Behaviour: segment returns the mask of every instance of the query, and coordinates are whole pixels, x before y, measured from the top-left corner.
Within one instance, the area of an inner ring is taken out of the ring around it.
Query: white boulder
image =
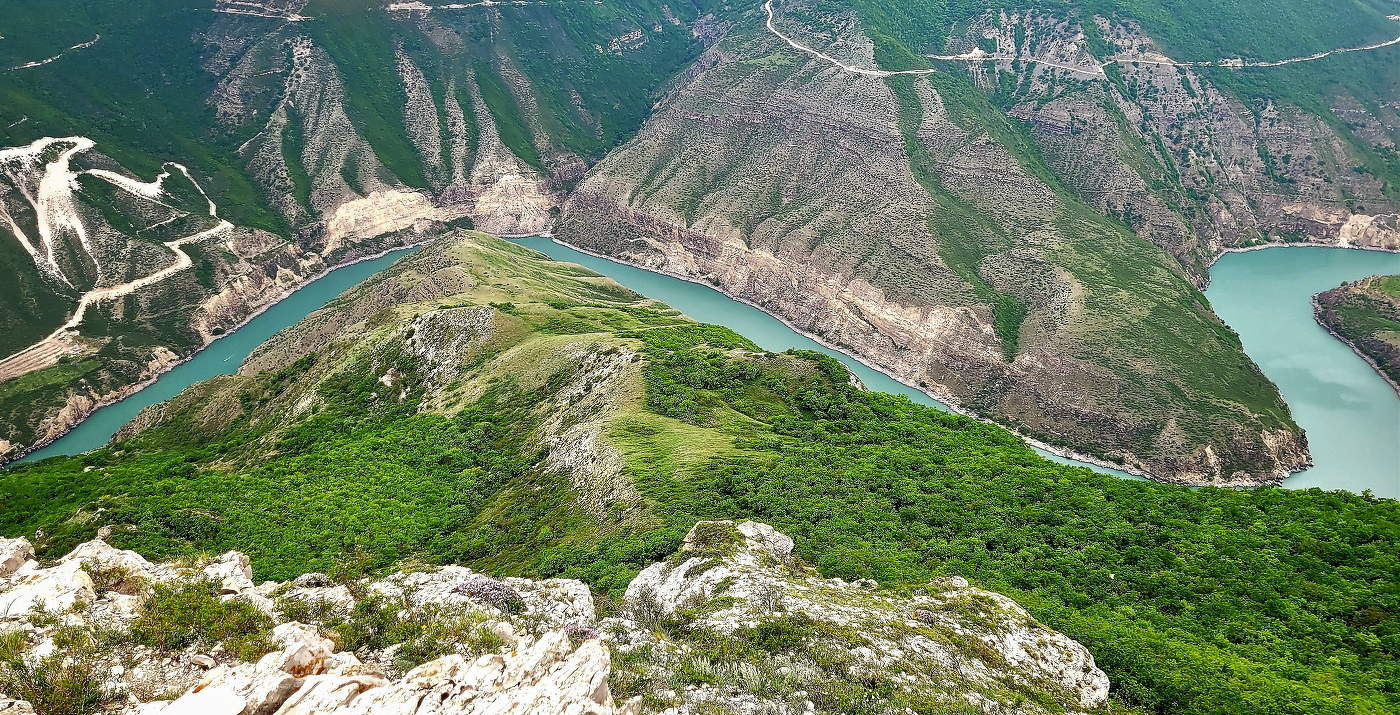
[[[504,655],[485,655],[473,660],[454,655],[431,661],[411,670],[401,681],[369,691],[351,702],[344,715],[426,715],[506,713],[556,713],[574,715],[608,715],[619,712],[635,712],[632,707],[616,708],[607,685],[610,663],[608,651],[598,640],[587,640],[575,650],[561,631],[553,631],[539,638],[532,646],[521,652]]]
[[[93,583],[79,561],[67,561],[50,568],[40,568],[37,562],[30,560],[7,578],[0,587],[0,619],[28,617],[41,609],[53,612],[67,611],[76,604],[92,602],[95,598]]]
[[[8,698],[0,694],[0,715],[35,715],[35,711],[32,705],[27,701]]]
[[[283,702],[275,715],[321,715],[325,713],[337,712],[367,691],[388,685],[389,681],[382,677],[371,675],[354,675],[350,676],[330,675],[318,675],[305,678],[300,688]]]
[[[228,551],[202,569],[202,575],[220,584],[220,591],[224,594],[239,594],[255,588],[252,578],[252,571],[249,559],[245,554],[237,551]]]
[[[321,636],[315,627],[295,622],[277,625],[272,632],[272,636],[281,648],[264,656],[257,664],[259,668],[279,670],[300,677],[320,674],[326,671],[327,661],[335,651],[334,642]]]
[[[30,542],[25,538],[7,539],[0,538],[0,578],[9,576],[34,557],[34,551]]]
[[[78,562],[88,569],[117,569],[122,570],[135,577],[147,581],[162,581],[175,577],[175,570],[169,567],[155,565],[134,551],[117,549],[101,539],[97,539],[81,544],[61,559],[59,563]]]

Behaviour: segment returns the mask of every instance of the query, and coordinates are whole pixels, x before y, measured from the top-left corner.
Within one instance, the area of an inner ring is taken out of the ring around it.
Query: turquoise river
[[[1217,313],[1240,334],[1247,352],[1279,387],[1299,424],[1306,430],[1316,466],[1287,479],[1285,487],[1370,490],[1378,496],[1400,498],[1400,399],[1366,363],[1317,325],[1310,314],[1312,294],[1375,273],[1400,273],[1400,255],[1318,247],[1287,247],[1224,255],[1212,270],[1212,285],[1206,294]],[[129,399],[102,409],[69,434],[23,461],[99,448],[143,407],[172,397],[191,383],[233,371],[255,346],[394,261],[402,252],[338,269],[298,291],[239,330],[222,338]],[[773,352],[794,348],[819,350],[842,360],[871,389],[906,395],[917,402],[943,407],[937,401],[843,354],[824,347],[767,314],[708,287],[582,253],[542,236],[517,240],[558,260],[575,262],[614,279],[638,293],[666,302],[696,320],[725,325]],[[1088,464],[1097,471],[1129,475]],[[1071,460],[1045,455],[1057,461],[1076,464]]]
[[[155,382],[124,400],[97,410],[86,420],[59,439],[18,461],[22,463],[54,456],[76,454],[104,446],[116,431],[147,406],[173,398],[190,385],[216,376],[235,372],[254,348],[281,330],[294,324],[310,313],[324,306],[335,297],[389,266],[415,248],[394,251],[378,257],[338,268],[307,284],[249,321],[237,330],[215,340],[195,356],[160,376]]]

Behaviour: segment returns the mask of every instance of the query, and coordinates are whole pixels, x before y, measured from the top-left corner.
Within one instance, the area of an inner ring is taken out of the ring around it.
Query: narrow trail
[[[106,288],[91,290],[83,295],[74,314],[69,320],[46,339],[50,339],[65,331],[73,329],[82,323],[86,310],[89,306],[102,301],[127,295],[141,288],[158,282],[193,265],[191,257],[180,247],[213,236],[232,228],[232,224],[225,220],[221,220],[216,226],[186,237],[162,244],[176,253],[176,262],[154,273],[131,281]]]
[[[31,68],[45,65],[55,61],[61,58],[70,52],[79,51],[95,44],[101,39],[101,35],[97,34],[92,40],[77,44],[51,57],[36,61],[26,63],[9,68],[9,71],[13,71]]]
[[[966,53],[955,55],[924,55],[930,59],[949,61],[986,62],[1021,61],[1039,64],[1093,77],[1104,77],[1108,66],[1118,64],[1144,64],[1187,67],[1265,68],[1318,60],[1338,54],[1375,50],[1400,44],[1400,36],[1390,40],[1352,48],[1340,48],[1306,56],[1274,61],[1247,61],[1240,58],[1188,62],[1176,61],[1161,55],[1115,57],[1088,67],[1077,66],[1030,57],[990,53],[978,48]],[[848,64],[809,46],[799,43],[776,28],[773,0],[766,0],[764,6],[767,15],[766,24],[767,29],[794,49],[818,58],[851,73],[874,77],[887,77],[901,75],[921,75],[935,73],[937,69],[921,69],[894,71],[866,68]],[[1388,19],[1400,21],[1400,15],[1391,15]]]
[[[551,4],[538,0],[482,0],[470,3],[452,3],[431,5],[417,0],[408,0],[401,2],[394,2],[385,7],[388,12],[428,12],[436,10],[453,10],[486,7],[542,5]]]
[[[848,72],[873,77],[886,77],[898,75],[915,75],[930,74],[938,70],[932,69],[892,71],[864,68],[844,63],[832,56],[825,54],[814,48],[801,44],[784,34],[775,27],[774,22],[775,16],[771,0],[766,0],[764,6],[767,15],[766,26],[769,31],[795,49],[823,60]]]
[[[288,10],[282,11],[263,4],[246,0],[220,0],[212,11],[217,13],[283,20],[287,22],[299,22],[313,19]]]
[[[194,262],[182,246],[215,236],[234,227],[232,223],[218,217],[216,205],[183,164],[167,162],[155,179],[147,183],[109,170],[93,169],[74,172],[69,167],[71,157],[95,146],[92,140],[83,137],[44,138],[26,146],[0,150],[0,168],[31,163],[57,142],[71,145],[45,166],[35,197],[27,193],[22,182],[15,182],[20,194],[30,203],[37,219],[38,235],[31,240],[1,205],[0,216],[39,267],[72,286],[57,263],[56,252],[60,238],[56,232],[67,230],[77,235],[92,257],[87,231],[73,203],[72,191],[79,174],[92,175],[145,200],[179,211],[159,198],[165,194],[164,183],[171,175],[171,168],[180,172],[192,183],[206,201],[209,216],[219,220],[215,226],[163,244],[175,254],[175,261],[151,274],[116,285],[87,291],[80,298],[73,314],[65,323],[40,341],[0,360],[0,380],[8,379],[53,364],[64,354],[81,349],[76,335],[88,308],[103,301],[118,298],[159,282],[192,266]]]

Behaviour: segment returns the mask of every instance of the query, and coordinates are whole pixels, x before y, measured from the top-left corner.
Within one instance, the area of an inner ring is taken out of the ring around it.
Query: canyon
[[[323,270],[467,224],[503,236],[552,233],[571,245],[715,285],[963,410],[985,416],[1055,449],[1180,484],[1273,484],[1310,462],[1306,439],[1276,391],[1201,297],[1210,264],[1224,251],[1283,242],[1396,250],[1400,209],[1371,161],[1394,145],[1396,114],[1357,92],[1331,94],[1324,110],[1243,95],[1222,72],[1293,72],[1289,59],[1175,59],[1133,19],[1009,9],[971,14],[945,27],[941,46],[893,62],[903,37],[865,9],[793,1],[685,11],[659,3],[601,23],[557,50],[593,58],[549,70],[517,49],[556,24],[549,9],[527,4],[386,5],[279,0],[220,3],[190,34],[207,89],[197,96],[229,149],[206,208],[180,205],[188,220],[223,221],[189,234],[191,270],[160,263],[148,235],[163,215],[118,227],[84,186],[83,229],[127,253],[106,273],[85,267],[83,290],[125,285],[123,294],[97,293],[108,330],[60,327],[88,304],[44,262],[70,259],[47,252],[13,305],[47,306],[18,331],[0,396],[8,460],[49,442],[99,405],[118,399]],[[1382,40],[1297,53],[1308,63],[1379,62],[1393,49]],[[133,176],[98,145],[78,157],[89,176]],[[118,45],[104,40],[27,73],[56,72]],[[243,177],[268,204],[230,192],[229,171]],[[376,23],[393,30],[380,41],[346,44]],[[212,180],[197,168],[176,175],[203,192]],[[48,170],[39,162],[10,177],[15,188]],[[151,306],[190,306],[184,319],[160,318]],[[641,80],[618,91],[611,78],[630,70]],[[487,48],[464,41],[486,32]]]

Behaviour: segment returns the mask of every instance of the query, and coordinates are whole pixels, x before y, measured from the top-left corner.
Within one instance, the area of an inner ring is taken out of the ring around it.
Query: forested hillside
[[[88,455],[50,460],[0,475],[0,536],[33,536],[41,555],[60,555],[109,525],[113,544],[159,559],[237,547],[253,556],[258,578],[288,579],[304,571],[383,567],[406,558],[470,565],[493,574],[581,577],[601,594],[617,594],[640,568],[671,553],[696,519],[752,518],[770,522],[796,539],[798,553],[828,576],[875,579],[892,590],[940,575],[959,575],[1014,596],[1044,623],[1086,644],[1113,681],[1115,702],[1172,713],[1383,712],[1393,709],[1400,625],[1392,580],[1400,545],[1400,514],[1394,501],[1319,491],[1196,489],[1125,480],[1046,462],[1004,429],[858,388],[840,364],[813,353],[767,354],[726,329],[702,325],[580,269],[483,235],[462,235],[434,244],[280,335],[251,357],[240,374],[197,385],[171,403],[149,409],[122,441]]]

